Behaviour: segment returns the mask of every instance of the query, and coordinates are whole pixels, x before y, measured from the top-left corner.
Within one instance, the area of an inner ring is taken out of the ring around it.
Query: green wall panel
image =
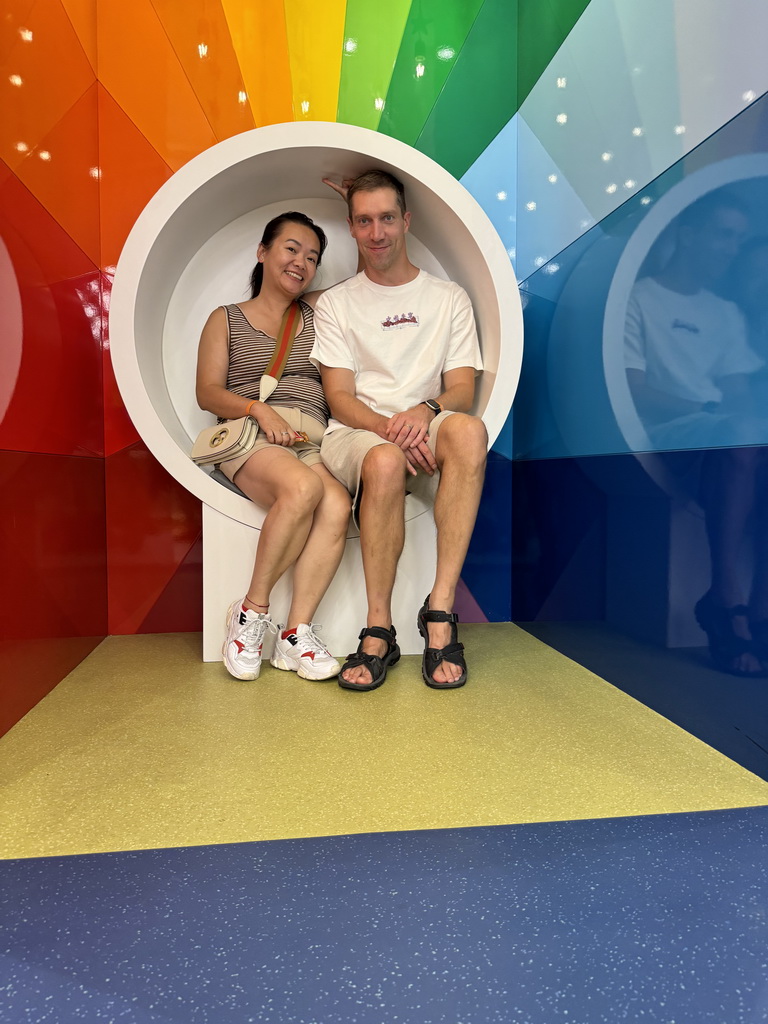
[[[518,81],[518,106],[522,103],[587,6],[590,0],[518,0],[519,12]]]
[[[368,0],[348,0],[346,15],[337,121],[361,126],[374,130],[378,127],[411,6],[411,0],[389,0],[385,3]]]
[[[379,131],[414,145],[432,108],[455,64],[483,0],[413,0],[379,126]]]
[[[459,178],[517,111],[518,0],[485,0],[451,72],[415,144],[420,149]]]

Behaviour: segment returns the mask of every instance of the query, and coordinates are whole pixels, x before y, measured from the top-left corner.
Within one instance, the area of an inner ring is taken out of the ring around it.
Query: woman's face
[[[278,234],[268,248],[260,244],[258,251],[258,257],[264,264],[264,286],[275,287],[293,297],[305,292],[315,277],[320,256],[320,247],[318,238],[314,231],[304,225],[293,222],[287,222],[282,225]]]

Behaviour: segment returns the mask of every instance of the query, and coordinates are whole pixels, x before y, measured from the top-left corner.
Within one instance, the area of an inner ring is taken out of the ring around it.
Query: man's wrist
[[[435,399],[431,399],[425,400],[421,403],[425,405],[433,412],[435,416],[439,415],[443,410],[441,404]]]

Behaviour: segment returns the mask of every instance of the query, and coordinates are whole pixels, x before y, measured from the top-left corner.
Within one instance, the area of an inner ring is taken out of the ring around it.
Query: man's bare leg
[[[389,629],[392,624],[391,600],[398,562],[403,549],[405,529],[404,516],[406,461],[402,451],[394,445],[385,443],[372,448],[367,454],[362,465],[362,478],[363,488],[359,516],[361,547],[368,605],[367,626],[378,626]],[[357,666],[344,672],[343,677],[347,682],[365,685],[371,682],[371,673],[366,666]],[[362,643],[363,652],[381,657],[385,655],[387,646],[385,641],[372,637],[365,637]]]
[[[430,594],[429,607],[434,610],[453,611],[456,589],[476,520],[484,479],[488,437],[484,425],[479,418],[461,414],[455,414],[442,421],[437,437],[436,460],[441,475],[435,502],[434,514],[437,531],[437,566],[435,580]],[[428,623],[429,646],[440,649],[451,642],[451,623]],[[444,660],[433,673],[433,681],[447,683],[460,678],[461,668]]]

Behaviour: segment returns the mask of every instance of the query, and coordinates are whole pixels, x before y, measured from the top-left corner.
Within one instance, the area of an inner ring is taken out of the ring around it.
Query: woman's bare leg
[[[288,626],[295,628],[299,623],[310,623],[322,598],[336,573],[344,551],[346,536],[351,510],[351,498],[348,492],[320,463],[310,468],[319,479],[323,488],[323,496],[315,508],[311,527],[302,551],[295,564],[292,602],[288,617]]]
[[[236,475],[236,485],[256,504],[268,510],[260,534],[251,582],[247,593],[246,604],[263,613],[268,607],[272,588],[287,569],[299,558],[312,528],[314,512],[323,497],[323,483],[317,475],[287,452],[276,446],[255,453]]]

